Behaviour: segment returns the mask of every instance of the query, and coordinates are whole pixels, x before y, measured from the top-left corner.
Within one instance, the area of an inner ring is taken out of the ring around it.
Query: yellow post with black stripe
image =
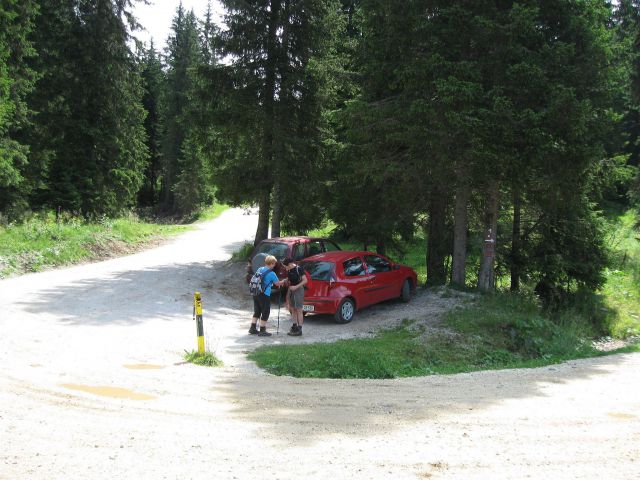
[[[201,295],[199,292],[195,292],[194,297],[194,316],[196,321],[197,327],[198,354],[204,354],[205,352],[204,330],[203,327],[202,304]]]

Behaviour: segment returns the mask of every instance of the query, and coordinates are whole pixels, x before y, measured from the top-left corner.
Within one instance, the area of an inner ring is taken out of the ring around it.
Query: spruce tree
[[[23,131],[28,122],[29,112],[25,97],[33,88],[36,74],[29,64],[29,59],[35,55],[30,36],[37,10],[36,2],[29,0],[24,1],[8,0],[0,4],[0,213],[12,218],[17,218],[28,209],[29,194],[35,186],[34,175],[29,174],[29,146],[23,138]]]
[[[180,3],[173,21],[171,34],[168,40],[166,52],[167,77],[163,119],[164,127],[162,151],[163,165],[163,201],[166,210],[171,212],[190,213],[199,207],[206,199],[206,182],[202,174],[203,162],[194,138],[193,127],[190,118],[197,106],[198,99],[193,97],[197,68],[203,64],[203,52],[198,27],[198,21],[193,11],[186,12]]]
[[[219,82],[211,88],[223,88],[226,100],[217,102],[218,107],[225,110],[227,126],[218,124],[224,132],[232,123],[234,132],[225,147],[233,150],[233,155],[214,159],[217,183],[222,185],[218,193],[228,199],[236,198],[248,203],[255,202],[259,205],[259,222],[255,242],[266,238],[269,230],[269,219],[272,212],[271,235],[279,235],[283,220],[296,229],[308,228],[318,216],[318,210],[308,207],[319,204],[309,198],[317,189],[314,181],[321,158],[322,114],[329,92],[323,89],[331,72],[328,65],[336,30],[340,25],[340,6],[333,0],[295,2],[290,0],[249,1],[222,1],[227,11],[226,20],[228,29],[223,35],[223,52],[233,60],[230,66],[220,66],[217,72],[210,72],[208,78]],[[231,191],[222,179],[224,174],[243,171],[244,184]],[[231,165],[229,161],[246,163]]]
[[[220,47],[220,30],[213,20],[213,15],[211,1],[208,1],[204,18],[201,23],[202,51],[202,56],[204,64],[209,65],[213,65],[217,63],[217,58],[219,54]]]
[[[611,140],[609,150],[614,161],[607,165],[614,173],[606,172],[613,182],[615,190],[606,192],[608,198],[623,203],[627,195],[635,204],[640,204],[640,3],[636,0],[622,0],[617,3],[613,18],[614,41],[613,46],[615,61],[614,65],[616,76],[615,88],[616,112],[622,118],[614,135],[610,136]],[[629,178],[635,176],[629,183]]]
[[[355,193],[337,202],[363,212],[363,227],[379,238],[391,238],[401,229],[400,215],[387,205],[368,211],[365,195],[380,177],[382,190],[372,189],[377,198],[394,198],[410,214],[427,216],[427,283],[434,284],[446,282],[445,258],[453,252],[455,282],[465,282],[466,236],[471,218],[479,242],[487,243],[479,270],[479,286],[487,291],[495,287],[495,255],[504,255],[503,243],[510,244],[514,279],[528,275],[540,281],[598,285],[604,254],[596,235],[571,236],[571,229],[559,228],[560,222],[582,222],[597,233],[597,222],[586,204],[590,178],[602,155],[603,132],[607,131],[607,7],[600,2],[494,2],[393,2],[382,0],[361,1],[364,22],[361,61],[358,66],[361,77],[361,95],[345,109],[346,161],[362,151],[361,161],[353,160],[353,170],[343,169],[340,181]],[[536,241],[546,241],[553,253],[536,259],[530,270],[522,270],[522,258],[531,258]],[[504,212],[514,210],[512,235],[507,236],[498,230]],[[575,268],[569,244],[585,253],[580,262],[590,261],[594,270]],[[562,237],[560,242],[545,237],[553,232]],[[563,259],[555,265],[544,261],[551,257]],[[533,226],[519,226],[522,217]],[[452,192],[456,201],[451,221]],[[411,190],[413,199],[401,196]],[[392,186],[404,183],[396,192]]]
[[[144,182],[138,194],[138,203],[143,206],[156,206],[160,199],[161,155],[162,128],[161,119],[161,101],[162,93],[165,83],[165,78],[160,58],[152,40],[148,49],[143,49],[140,60],[141,66],[141,74],[144,86],[144,94],[142,102],[147,113],[144,123],[149,154],[148,161],[144,173]]]
[[[79,212],[88,217],[105,214],[114,215],[135,204],[136,195],[142,183],[143,171],[148,153],[145,143],[144,121],[145,113],[141,103],[143,89],[136,61],[128,45],[131,1],[125,0],[109,0],[56,2],[42,0],[35,36],[35,45],[39,53],[36,66],[43,75],[31,99],[38,114],[31,136],[34,147],[34,156],[49,166],[46,187],[41,196],[42,201],[51,206]]]

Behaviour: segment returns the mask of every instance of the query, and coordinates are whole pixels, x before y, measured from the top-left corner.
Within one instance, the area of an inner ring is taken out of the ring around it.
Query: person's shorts
[[[289,303],[292,308],[299,309],[303,309],[304,299],[304,288],[299,288],[295,290],[288,290],[289,298]]]
[[[270,298],[263,293],[253,297],[254,305],[254,311],[253,318],[259,318],[264,321],[268,320],[270,313]]]

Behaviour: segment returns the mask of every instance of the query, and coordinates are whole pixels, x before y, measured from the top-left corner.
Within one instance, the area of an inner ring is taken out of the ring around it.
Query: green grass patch
[[[374,338],[346,340],[336,342],[306,345],[263,347],[250,353],[248,357],[272,374],[319,378],[391,378],[437,374],[448,374],[493,369],[538,367],[572,359],[605,355],[592,346],[593,330],[578,315],[566,312],[552,319],[543,314],[540,307],[533,298],[507,293],[480,297],[471,305],[453,310],[446,315],[442,330],[426,330],[409,321],[396,328],[379,332]],[[630,347],[630,351],[638,351],[638,345]]]
[[[0,226],[0,278],[12,275],[39,271],[43,269],[129,253],[143,245],[165,237],[182,233],[191,227],[175,225],[161,225],[144,222],[133,216],[116,219],[103,219],[97,222],[89,223],[77,217],[67,217],[57,223],[53,213],[34,216],[23,223]]]
[[[254,246],[252,243],[245,243],[241,248],[233,253],[230,260],[233,262],[244,262],[248,261],[251,254],[253,250]]]
[[[307,235],[311,237],[318,237],[331,238],[335,237],[337,226],[334,222],[329,220],[324,222],[321,226],[315,229],[308,231]]]
[[[592,356],[598,353],[592,345],[592,339],[596,337],[597,333],[589,322],[577,312],[567,310],[559,313],[545,314],[534,298],[523,295],[507,293],[483,296],[472,306],[462,309],[454,309],[445,316],[445,325],[462,335],[470,349],[469,354],[474,364],[486,354],[494,351],[509,352],[510,358],[500,367],[516,366],[523,361],[529,366],[532,360],[536,364],[555,363],[568,359]]]
[[[306,345],[263,347],[250,353],[249,358],[255,361],[259,366],[276,375],[288,375],[296,377],[327,378],[392,378],[400,376],[422,375],[435,372],[428,371],[411,355],[406,355],[406,351],[414,348],[414,341],[415,334],[404,327],[385,331],[371,339],[342,340],[332,343],[323,343]]]
[[[634,343],[621,348],[616,350],[614,353],[635,353],[640,352],[640,342],[636,343]]]
[[[204,208],[197,213],[197,221],[207,221],[212,220],[220,216],[222,213],[230,208],[228,205],[220,204],[215,204]]]
[[[638,213],[634,209],[623,211],[612,210],[606,213],[609,224],[607,242],[613,253],[612,264],[610,268],[605,271],[606,281],[601,293],[604,298],[604,304],[611,312],[606,321],[606,327],[612,336],[622,338],[640,334],[640,232],[634,228]]]
[[[219,367],[223,365],[223,362],[216,357],[212,352],[206,351],[202,354],[194,350],[190,351],[185,350],[185,353],[183,357],[186,361],[198,365],[210,367]]]

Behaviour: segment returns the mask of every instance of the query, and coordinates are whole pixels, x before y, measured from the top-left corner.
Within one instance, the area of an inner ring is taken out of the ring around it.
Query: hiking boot
[[[258,332],[258,336],[272,336],[272,334],[271,333],[266,331],[267,330],[262,331],[262,330]]]
[[[290,329],[289,334],[296,332],[299,328],[297,324],[293,324]]]
[[[289,336],[301,336],[302,334],[302,330],[301,328],[296,326],[296,327],[295,331],[292,327],[292,330],[289,332],[288,333]]]
[[[248,332],[250,334],[257,334],[259,333],[255,325],[253,323]]]

